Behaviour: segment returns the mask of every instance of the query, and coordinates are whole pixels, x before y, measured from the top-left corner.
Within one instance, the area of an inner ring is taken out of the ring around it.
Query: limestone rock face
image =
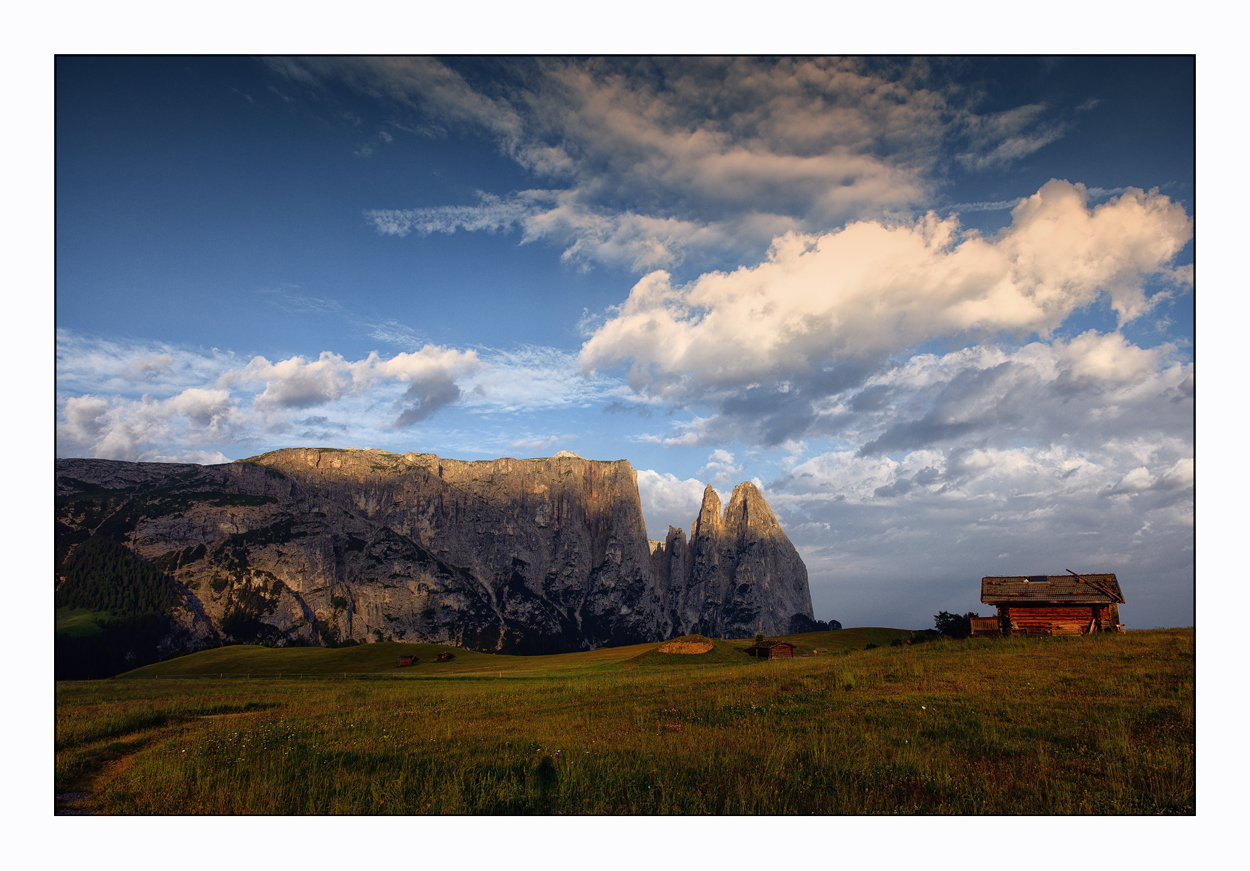
[[[709,484],[687,548],[682,531],[671,529],[664,545],[653,554],[653,563],[663,579],[662,588],[676,592],[667,598],[672,604],[670,620],[677,634],[700,634],[726,638],[745,637],[762,630],[767,636],[787,633],[794,614],[813,617],[806,567],[755,485],[747,481],[737,485],[722,516],[718,494]]]
[[[78,460],[57,460],[58,554],[88,533],[114,537],[175,578],[184,594],[181,622],[196,644],[230,639],[325,645],[385,639],[447,643],[480,650],[516,653],[558,652],[671,638],[694,631],[727,636],[785,632],[792,613],[812,615],[805,568],[753,484],[739,485],[723,518],[715,492],[709,488],[687,547],[683,531],[671,529],[665,543],[647,542],[634,470],[627,461],[590,461],[566,452],[547,459],[452,460],[425,453],[296,448],[217,466]]]

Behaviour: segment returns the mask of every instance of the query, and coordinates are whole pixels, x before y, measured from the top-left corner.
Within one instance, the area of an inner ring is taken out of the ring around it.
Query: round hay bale
[[[658,648],[659,653],[683,654],[703,654],[713,649],[713,645],[711,641],[682,641],[678,640],[665,643]]]

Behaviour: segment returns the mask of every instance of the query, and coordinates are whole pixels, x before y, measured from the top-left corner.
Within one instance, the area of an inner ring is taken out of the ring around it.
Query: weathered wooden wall
[[[1090,631],[1092,621],[1092,631],[1114,631],[1116,622],[1111,613],[1111,605],[1053,605],[1011,606],[999,606],[1000,614],[1008,620],[1012,633],[1064,635],[1080,635]]]

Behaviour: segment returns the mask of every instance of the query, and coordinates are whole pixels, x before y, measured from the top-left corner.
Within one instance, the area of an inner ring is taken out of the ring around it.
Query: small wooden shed
[[[450,652],[444,652],[437,655],[437,661],[442,662],[450,661],[455,658],[455,654]]]
[[[1062,576],[1008,576],[982,577],[981,602],[997,607],[998,632],[1002,634],[1083,635],[1095,632],[1120,631],[1118,607],[1124,600],[1115,574],[1096,574],[1078,575],[1070,573]]]
[[[972,637],[1002,635],[999,618],[996,616],[988,617],[974,617],[970,618],[970,633]]]
[[[402,655],[398,657],[398,665],[402,667],[403,666],[409,666],[413,665],[415,658],[414,656],[404,656]]]
[[[793,658],[795,646],[789,642],[781,641],[764,641],[753,645],[746,650],[748,654],[757,658],[776,659]]]

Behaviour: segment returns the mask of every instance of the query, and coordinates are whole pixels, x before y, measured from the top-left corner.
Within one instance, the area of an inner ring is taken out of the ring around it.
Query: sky
[[[1194,624],[1194,223],[1195,65],[1192,57],[830,58],[59,58],[55,61],[56,455],[217,464],[289,446],[370,447],[467,459],[550,456],[560,450],[634,465],[650,538],[690,526],[707,483],[726,497],[738,481],[755,481],[807,564],[816,616],[852,626],[928,627],[938,610],[992,612],[978,601],[982,575],[1116,572],[1126,597],[1120,616],[1131,629]]]

